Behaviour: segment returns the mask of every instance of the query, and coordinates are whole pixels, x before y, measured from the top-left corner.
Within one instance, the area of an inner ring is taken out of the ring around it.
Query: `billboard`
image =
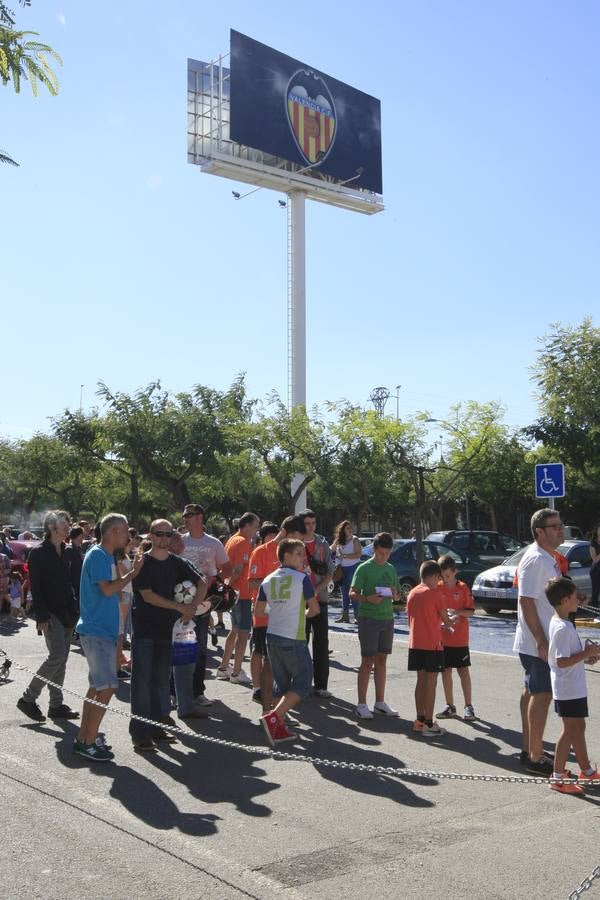
[[[311,169],[311,174],[321,172],[351,186],[382,194],[381,131],[380,104],[378,100],[307,65],[237,32],[232,29],[230,63],[230,136],[233,141]]]

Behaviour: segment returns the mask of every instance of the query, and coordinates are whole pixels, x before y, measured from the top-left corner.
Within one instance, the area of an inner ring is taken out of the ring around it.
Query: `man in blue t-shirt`
[[[140,552],[134,559],[133,568],[125,575],[119,578],[114,561],[114,554],[117,549],[125,547],[129,541],[128,524],[126,517],[118,514],[109,514],[103,518],[100,524],[101,542],[90,549],[83,562],[80,589],[80,616],[77,629],[89,669],[89,689],[86,696],[89,700],[96,700],[107,705],[118,686],[116,657],[119,628],[119,592],[133,581],[143,565],[143,557]],[[107,761],[114,758],[114,754],[97,743],[98,733],[105,709],[88,703],[84,703],[79,733],[73,748],[75,753],[93,761]]]

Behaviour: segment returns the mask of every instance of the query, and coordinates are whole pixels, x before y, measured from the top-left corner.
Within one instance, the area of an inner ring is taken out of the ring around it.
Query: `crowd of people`
[[[73,752],[95,763],[115,758],[99,729],[120,679],[131,678],[130,738],[137,753],[154,753],[163,742],[175,742],[173,710],[181,720],[208,718],[211,704],[205,684],[209,637],[216,646],[226,610],[232,621],[215,677],[249,689],[262,710],[260,721],[270,746],[298,739],[286,715],[311,693],[329,700],[328,604],[333,580],[342,588],[342,612],[338,622],[348,622],[352,604],[360,648],[355,713],[358,719],[399,715],[385,700],[387,661],[394,645],[394,604],[401,598],[397,570],[389,562],[394,540],[386,531],[374,536],[372,557],[360,563],[361,547],[348,520],[338,524],[331,544],[316,531],[317,517],[309,508],[277,525],[247,511],[239,518],[237,531],[224,542],[206,532],[204,507],[194,502],[184,506],[181,527],[157,517],[144,538],[118,513],[106,515],[93,531],[85,521],[73,526],[67,512],[58,509],[45,516],[43,542],[29,553],[26,594],[31,608],[24,608],[23,584],[12,577],[0,552],[0,593],[8,591],[11,607],[32,615],[49,653],[17,703],[19,710],[37,723],[46,720],[37,700],[47,684],[49,693],[48,717],[81,720]],[[533,541],[518,566],[519,605],[515,645],[526,677],[521,702],[523,745],[520,760],[527,771],[550,778],[552,788],[569,794],[583,791],[585,784],[600,782],[600,775],[590,764],[585,743],[586,694],[585,664],[600,660],[600,647],[591,641],[582,644],[571,620],[580,599],[572,582],[561,571],[555,552],[562,540],[562,522],[554,509],[536,511],[531,522]],[[408,670],[416,672],[414,732],[430,739],[445,734],[438,721],[457,717],[452,671],[457,670],[464,701],[463,720],[475,720],[470,672],[469,621],[475,610],[469,587],[459,579],[453,556],[423,562],[419,583],[408,595],[406,608],[409,626]],[[65,704],[62,690],[70,648],[78,640],[87,662],[89,687],[81,714]],[[543,750],[544,729],[552,696],[564,726],[553,757]],[[572,747],[581,770],[577,784],[565,766]],[[434,715],[438,677],[441,672],[445,706]],[[250,674],[242,668],[250,640]],[[375,702],[367,703],[371,680],[374,686]]]

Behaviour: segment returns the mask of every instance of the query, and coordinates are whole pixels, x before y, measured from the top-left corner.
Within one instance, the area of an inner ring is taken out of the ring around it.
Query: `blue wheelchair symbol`
[[[557,498],[565,496],[565,490],[564,467],[563,463],[553,463],[551,464],[539,464],[535,466],[536,498],[540,499],[547,498]]]

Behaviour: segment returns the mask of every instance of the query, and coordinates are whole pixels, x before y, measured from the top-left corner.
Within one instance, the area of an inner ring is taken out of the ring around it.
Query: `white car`
[[[522,548],[501,563],[475,576],[472,588],[472,594],[476,604],[488,614],[494,614],[503,609],[513,611],[517,609],[518,590],[514,585],[514,578],[518,564],[527,548]],[[589,541],[575,540],[566,540],[558,547],[558,551],[569,560],[568,575],[582,592],[589,598],[591,594],[590,566],[592,561],[589,550],[590,546]]]

